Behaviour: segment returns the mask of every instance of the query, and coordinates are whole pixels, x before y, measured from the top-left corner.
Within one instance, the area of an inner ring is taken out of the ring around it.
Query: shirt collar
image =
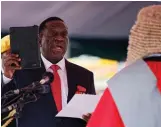
[[[51,65],[54,65],[49,61],[41,54],[41,57],[44,64],[46,70],[48,70],[49,69]],[[65,58],[64,57],[55,65],[58,65],[61,69],[62,70],[64,71],[65,67]]]

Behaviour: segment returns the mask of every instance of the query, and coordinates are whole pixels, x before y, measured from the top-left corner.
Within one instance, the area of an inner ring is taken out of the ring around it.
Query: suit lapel
[[[72,64],[73,63],[71,63],[66,60],[65,61],[67,74],[68,88],[68,93],[67,102],[69,102],[74,95],[76,90],[76,74],[73,72],[75,72],[73,67]]]

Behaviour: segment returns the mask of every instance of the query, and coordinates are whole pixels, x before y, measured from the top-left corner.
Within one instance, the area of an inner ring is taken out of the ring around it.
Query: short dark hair
[[[57,17],[50,17],[46,19],[39,25],[39,33],[40,33],[44,30],[46,23],[47,23],[51,21],[60,21],[64,22],[61,18]]]

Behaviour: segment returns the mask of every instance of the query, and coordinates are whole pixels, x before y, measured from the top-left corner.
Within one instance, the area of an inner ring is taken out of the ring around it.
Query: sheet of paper
[[[56,116],[57,117],[65,117],[80,118],[82,119],[82,115],[84,114],[91,113],[93,112],[96,106],[100,99],[101,95],[97,95],[81,94],[75,94],[71,101],[69,102],[67,106],[62,109]]]

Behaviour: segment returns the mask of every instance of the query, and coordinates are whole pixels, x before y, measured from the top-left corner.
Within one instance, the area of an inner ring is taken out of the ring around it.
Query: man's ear
[[[67,43],[69,46],[69,37],[67,37]]]

